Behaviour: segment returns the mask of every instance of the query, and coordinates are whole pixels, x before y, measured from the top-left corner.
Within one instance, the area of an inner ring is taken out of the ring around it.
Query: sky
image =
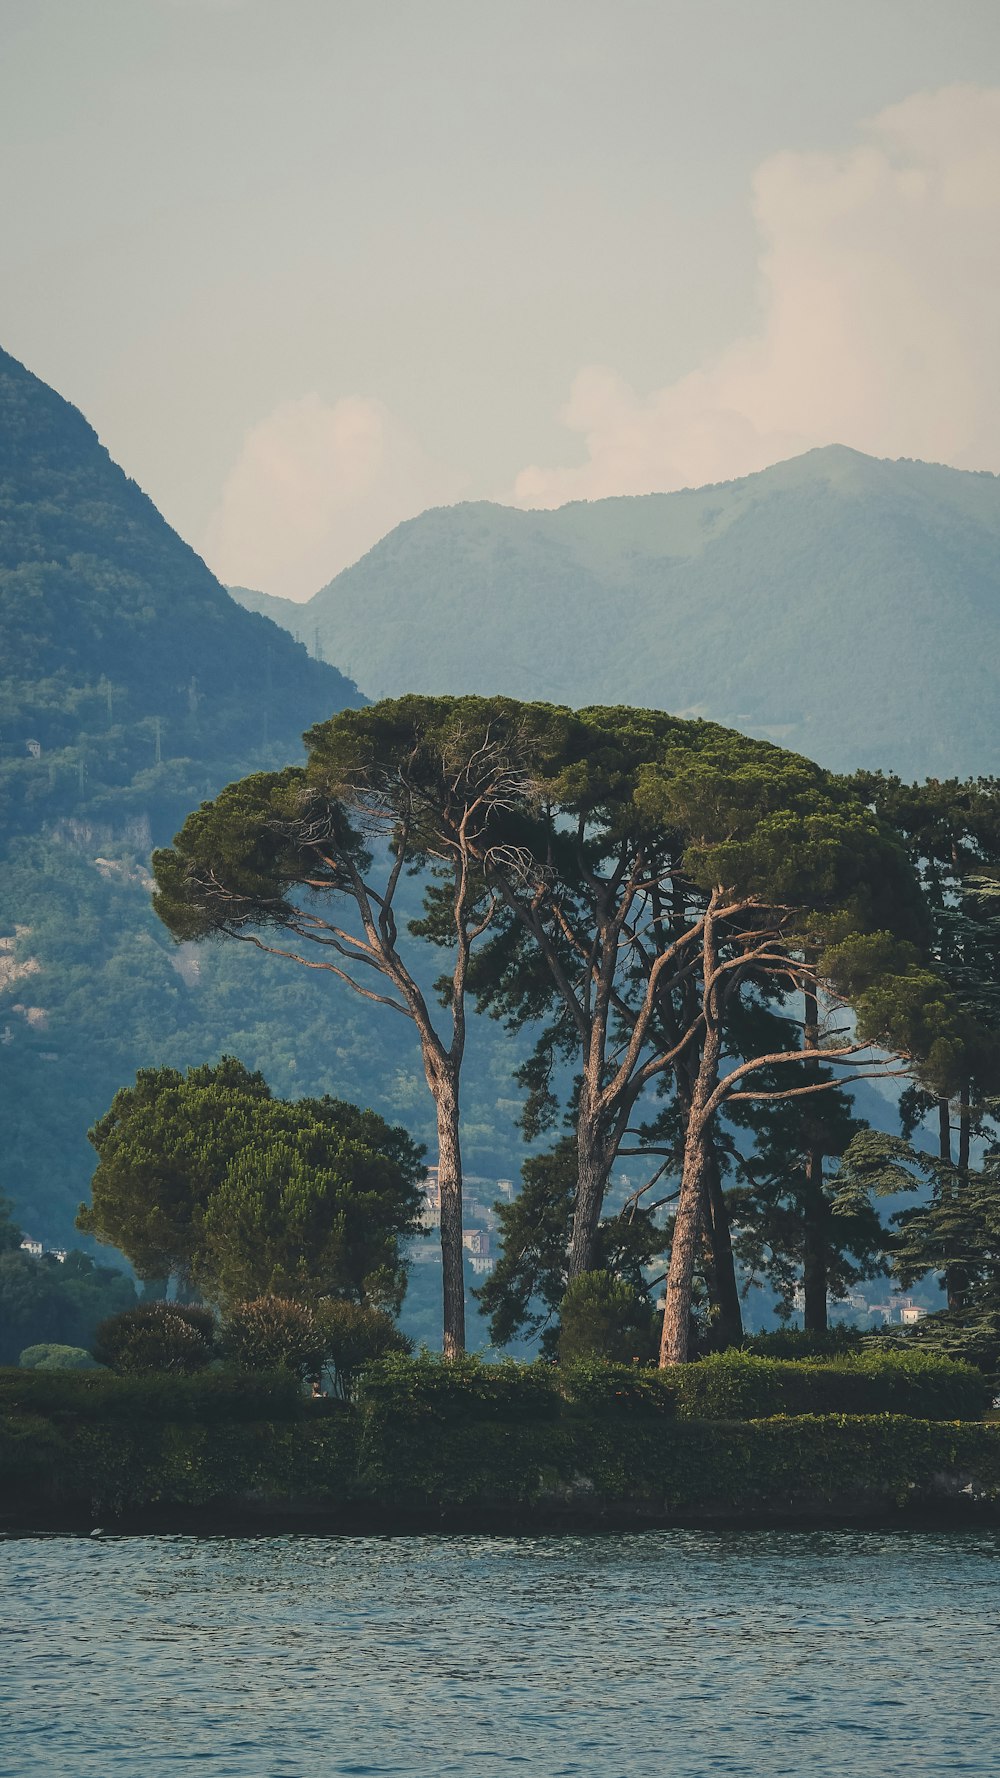
[[[532,507],[730,479],[824,442],[1000,472],[1000,0],[162,0],[0,0],[0,344],[82,409],[108,448],[222,579],[303,600],[400,522],[429,506],[482,497]]]

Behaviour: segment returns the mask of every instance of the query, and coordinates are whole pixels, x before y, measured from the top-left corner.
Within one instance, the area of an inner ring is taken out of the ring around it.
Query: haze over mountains
[[[834,768],[881,767],[912,777],[1000,773],[1000,478],[910,460],[884,461],[831,445],[737,481],[679,493],[575,503],[553,511],[521,511],[481,502],[432,510],[400,526],[304,605],[234,588],[234,597],[280,622],[351,674],[365,693],[493,691],[572,704],[634,703],[699,714],[799,750]]]

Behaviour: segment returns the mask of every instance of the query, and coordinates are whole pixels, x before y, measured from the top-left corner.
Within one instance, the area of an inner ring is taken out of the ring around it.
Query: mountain
[[[229,586],[227,590],[232,598],[246,610],[263,615],[287,630],[299,641],[305,643],[309,642],[306,626],[300,619],[300,614],[305,610],[305,606],[285,598],[258,590],[240,586]]]
[[[12,1197],[19,1222],[30,1234],[62,1248],[74,1243],[74,1212],[87,1191],[95,1159],[85,1132],[140,1066],[192,1064],[236,1052],[285,1095],[331,1092],[372,1106],[431,1140],[434,1120],[409,1030],[396,1015],[371,1008],[337,984],[235,944],[176,947],[151,912],[149,862],[151,846],[168,842],[188,811],[236,776],[301,758],[301,732],[336,709],[363,702],[355,686],[265,618],[242,610],[111,459],[82,415],[11,358],[0,353],[0,832],[0,1094],[4,1108],[0,1193]],[[497,1176],[517,1164],[512,1043],[485,1019],[473,1039],[468,1085],[470,1168]]]
[[[494,692],[569,703],[634,703],[704,716],[797,749],[837,769],[883,766],[908,776],[1000,773],[1000,478],[910,460],[882,461],[833,445],[732,482],[677,493],[574,503],[554,511],[519,511],[481,502],[434,510],[401,525],[304,605],[268,600],[267,613],[321,643],[373,698],[404,692]]]
[[[145,806],[164,798],[179,808],[189,787],[204,788],[206,766],[216,778],[246,767],[257,756],[298,747],[304,726],[330,710],[363,702],[355,686],[336,670],[313,659],[280,628],[236,604],[193,551],[172,531],[143,492],[113,462],[82,415],[10,356],[0,352],[0,660],[0,795],[8,822],[18,826],[103,809],[108,793],[120,800],[136,789]]]

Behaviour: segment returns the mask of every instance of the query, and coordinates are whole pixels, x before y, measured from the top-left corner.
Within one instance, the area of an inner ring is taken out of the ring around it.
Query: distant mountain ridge
[[[370,697],[421,692],[495,691],[568,703],[631,703],[699,714],[797,749],[837,769],[879,765],[909,776],[1000,773],[1000,478],[910,460],[880,461],[843,446],[830,445],[737,481],[677,493],[574,503],[553,511],[522,511],[479,502],[434,510],[405,523],[303,605],[267,598],[266,611],[304,637],[318,635],[325,657],[339,660]]]
[[[145,494],[115,465],[83,415],[10,356],[0,351],[0,721],[4,745],[21,750],[31,739],[45,754],[86,741],[87,773],[120,785],[127,770],[182,757],[243,761],[251,751],[277,743],[297,746],[304,726],[333,709],[363,702],[354,685],[289,641],[286,632],[235,605],[198,555],[169,527]]]

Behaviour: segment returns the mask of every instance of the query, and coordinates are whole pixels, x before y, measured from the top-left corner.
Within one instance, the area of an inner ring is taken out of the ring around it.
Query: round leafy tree
[[[311,1302],[327,1296],[399,1305],[406,1285],[400,1243],[416,1226],[423,1152],[402,1129],[390,1126],[373,1113],[331,1098],[285,1101],[273,1097],[265,1081],[230,1057],[189,1071],[141,1070],[133,1087],[122,1089],[89,1136],[99,1155],[90,1205],[81,1207],[78,1226],[123,1250],[143,1279],[174,1276],[182,1287],[195,1286],[208,1300],[235,1303],[273,1295]]]

